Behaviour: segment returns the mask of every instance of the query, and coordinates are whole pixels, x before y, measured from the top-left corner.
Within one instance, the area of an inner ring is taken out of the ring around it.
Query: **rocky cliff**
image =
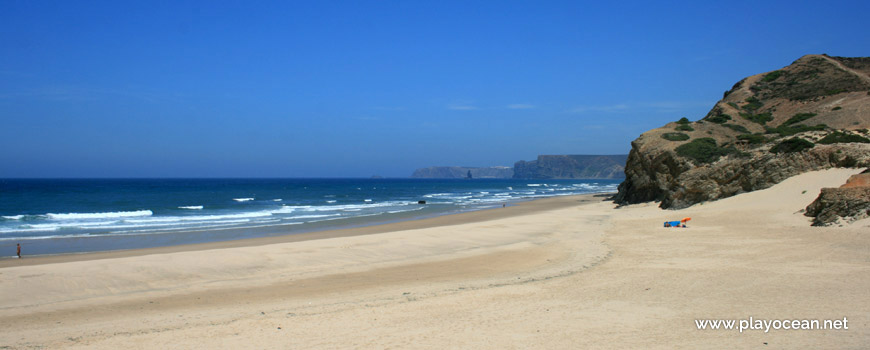
[[[605,179],[622,178],[627,155],[540,155],[535,161],[520,161],[514,164],[514,178],[523,179]]]
[[[808,171],[833,167],[870,167],[870,83],[870,57],[860,58],[831,57],[824,55],[808,55],[779,70],[751,76],[736,83],[703,119],[691,122],[685,118],[646,132],[633,142],[625,167],[625,178],[615,199],[620,204],[659,201],[662,208],[684,208],[700,202],[727,197],[744,192],[767,188],[789,177]]]
[[[416,169],[411,176],[413,178],[467,178],[469,171],[473,178],[511,178],[513,175],[513,169],[507,166],[485,167],[470,167],[448,166],[437,166],[431,167]]]
[[[854,175],[845,184],[838,188],[823,188],[817,199],[806,208],[805,216],[813,217],[813,226],[827,226],[840,221],[850,222],[870,217],[870,169],[869,169],[860,174]]]

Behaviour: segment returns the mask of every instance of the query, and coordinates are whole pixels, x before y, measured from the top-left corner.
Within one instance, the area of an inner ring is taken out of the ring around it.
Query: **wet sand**
[[[813,200],[821,187],[837,187],[860,169],[839,169],[802,174],[769,189],[676,211],[663,211],[652,203],[618,208],[598,196],[575,196],[539,200],[516,206],[364,228],[166,248],[1,261],[0,273],[0,348],[31,348],[368,348],[861,348],[870,343],[870,240],[868,219],[843,227],[816,228],[799,211]],[[753,331],[697,330],[695,319],[741,319],[751,317],[758,319],[849,319],[849,330],[789,330]],[[662,222],[690,216],[689,228],[662,228]]]

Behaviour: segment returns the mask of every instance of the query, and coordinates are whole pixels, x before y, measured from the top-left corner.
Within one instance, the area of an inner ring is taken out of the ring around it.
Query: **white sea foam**
[[[6,237],[0,238],[0,241],[10,241],[31,240],[40,240],[58,238],[71,238],[88,237],[92,236],[89,234],[78,234],[76,235],[55,235],[47,236],[25,237]]]
[[[409,212],[421,210],[423,209],[423,207],[419,207],[419,208],[410,209],[406,210],[402,210],[388,211],[388,213],[392,214],[405,212]]]
[[[202,210],[203,208],[203,206],[199,205],[201,206],[180,206],[177,208],[181,209],[196,210]]]
[[[333,217],[342,215],[340,214],[324,214],[322,215],[304,215],[291,217],[290,219],[304,219],[318,218]]]
[[[282,199],[273,199],[272,201],[276,202],[280,202],[284,200]]]
[[[332,217],[327,219],[317,220],[305,221],[305,223],[313,223],[326,221],[341,220],[347,219],[349,217]]]
[[[155,217],[140,219],[125,219],[124,222],[129,223],[146,224],[150,224],[162,222],[174,222],[197,221],[208,221],[232,219],[244,219],[268,217],[272,215],[272,211],[259,211],[257,212],[248,212],[232,214],[214,215],[179,216]]]
[[[457,200],[462,200],[471,198],[474,196],[468,195],[466,196],[458,196],[446,197],[446,199]]]
[[[88,229],[106,229],[110,230],[125,229],[138,229],[143,232],[152,231],[162,231],[179,230],[191,227],[192,226],[198,228],[202,227],[225,226],[229,224],[239,224],[251,222],[251,219],[237,219],[235,220],[222,220],[200,221],[176,222],[151,223],[146,225],[138,224],[128,224],[120,223],[111,225],[97,226],[93,227],[85,225],[77,227],[79,228]]]
[[[290,208],[297,209],[301,211],[346,211],[356,209],[370,209],[384,207],[392,207],[405,206],[413,204],[416,206],[417,202],[405,201],[389,201],[385,202],[367,202],[363,204],[328,205],[318,206],[285,206],[285,208]]]
[[[183,223],[179,225],[173,225],[169,224],[157,226],[138,226],[128,227],[132,230],[116,231],[112,233],[161,233],[181,231],[188,232],[198,232],[212,230],[216,230],[238,228],[240,224],[245,224],[244,228],[259,227],[261,226],[251,226],[252,223],[260,224],[281,223],[280,219],[260,221],[254,221],[247,219],[242,220],[226,220],[210,222],[197,222]]]
[[[56,231],[61,227],[59,226],[51,229],[35,228],[27,226],[28,227],[6,228],[0,228],[0,233],[8,233],[29,232],[52,231]]]
[[[52,238],[69,237],[102,237],[120,234],[160,234],[170,232],[189,232],[283,225],[297,225],[305,223],[401,213],[423,210],[423,206],[417,205],[418,199],[427,199],[428,203],[447,208],[485,208],[516,200],[549,197],[582,193],[613,191],[619,184],[597,183],[558,184],[536,183],[515,189],[510,186],[500,189],[476,189],[471,192],[460,190],[442,193],[417,194],[392,200],[365,194],[353,204],[338,204],[334,194],[324,195],[317,205],[282,205],[278,203],[252,211],[205,210],[203,205],[180,206],[176,208],[191,210],[172,216],[162,216],[147,210],[94,213],[79,213],[28,215],[29,214],[0,216],[0,237],[15,239],[38,239],[26,236],[33,235]],[[252,198],[232,198],[237,202],[256,201]],[[266,199],[265,201],[279,202],[283,199]]]
[[[296,210],[295,208],[288,206],[285,205],[278,209],[269,211],[268,212],[272,214],[289,214],[295,212]]]
[[[504,202],[505,198],[498,197],[496,198],[473,198],[468,200],[469,203],[485,203]]]
[[[116,218],[139,217],[153,216],[153,212],[150,210],[140,210],[138,211],[116,212],[94,213],[69,213],[61,214],[49,213],[45,215],[50,219],[55,220],[70,220],[93,219],[107,219]]]

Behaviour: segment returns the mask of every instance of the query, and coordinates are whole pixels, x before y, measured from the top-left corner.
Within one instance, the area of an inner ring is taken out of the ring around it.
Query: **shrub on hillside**
[[[748,103],[742,107],[744,110],[752,112],[757,110],[763,106],[763,103],[755,97],[753,96],[747,98],[744,100]]]
[[[770,134],[778,134],[781,136],[790,136],[801,132],[812,131],[818,131],[825,130],[828,126],[824,124],[820,124],[813,126],[809,126],[801,124],[799,125],[782,125],[775,128],[765,127],[765,133]]]
[[[770,82],[777,79],[779,77],[784,74],[786,72],[779,70],[771,72],[765,75],[762,79],[763,82]]]
[[[713,115],[709,117],[705,118],[705,120],[715,123],[719,124],[723,124],[732,119],[730,115],[726,114],[716,114],[718,115]]]
[[[821,144],[846,143],[856,142],[859,143],[870,143],[870,139],[857,135],[844,133],[840,131],[829,134],[817,142]]]
[[[686,134],[682,133],[665,133],[661,135],[662,138],[667,140],[670,141],[684,141],[690,139],[690,136]]]
[[[740,113],[740,116],[748,120],[759,124],[764,125],[769,121],[773,120],[773,115],[769,112],[766,112],[757,114],[745,113]]]
[[[717,160],[722,156],[738,152],[733,148],[725,148],[717,146],[716,141],[712,138],[702,138],[696,139],[688,143],[678,146],[675,150],[678,155],[692,159],[700,163],[711,163]]]
[[[745,127],[741,125],[735,124],[723,124],[722,126],[726,127],[738,132],[745,133],[750,133],[750,131]]]
[[[770,153],[789,153],[800,152],[814,147],[814,144],[812,142],[796,137],[781,142],[770,149]]]
[[[767,140],[763,135],[753,134],[742,134],[737,136],[737,139],[746,141],[750,144],[759,144],[767,142]]]
[[[818,114],[812,113],[798,113],[782,124],[785,125],[790,125],[798,123],[804,121],[813,117],[817,115]]]

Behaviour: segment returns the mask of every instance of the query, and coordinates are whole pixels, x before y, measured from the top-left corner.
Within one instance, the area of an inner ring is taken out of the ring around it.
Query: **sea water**
[[[497,207],[518,201],[555,196],[615,191],[619,180],[414,179],[1,179],[0,184],[0,256],[12,256],[17,243],[21,243],[25,255],[57,254],[166,246],[298,233],[327,229],[368,225]]]

